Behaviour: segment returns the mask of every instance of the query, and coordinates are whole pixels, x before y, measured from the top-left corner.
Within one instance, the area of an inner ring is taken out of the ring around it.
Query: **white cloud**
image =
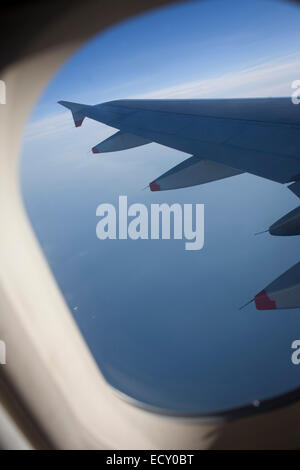
[[[263,63],[230,73],[223,74],[217,77],[213,77],[185,83],[167,88],[157,90],[144,94],[136,95],[135,98],[194,98],[217,97],[234,97],[285,96],[290,96],[291,87],[291,82],[295,79],[300,78],[300,53],[295,54],[291,54],[283,59],[268,60]]]
[[[26,141],[44,138],[54,134],[65,132],[73,127],[73,122],[69,113],[70,112],[65,112],[48,116],[41,119],[37,121],[31,122],[28,124],[25,130],[25,137]]]
[[[291,96],[291,84],[293,80],[300,79],[300,55],[298,52],[287,55],[283,58],[271,59],[267,59],[263,62],[243,69],[213,77],[202,79],[197,81],[187,82],[178,85],[149,92],[149,93],[131,96],[131,98],[203,98],[230,97],[234,98],[243,97],[260,97]],[[40,139],[54,135],[69,132],[74,126],[73,121],[69,112],[64,112],[46,117],[34,122],[29,123],[26,129],[25,136],[25,141],[30,141]]]

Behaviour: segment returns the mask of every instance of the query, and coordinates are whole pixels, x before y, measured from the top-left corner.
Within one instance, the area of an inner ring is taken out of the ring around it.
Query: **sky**
[[[282,185],[246,174],[202,186],[154,194],[142,190],[149,182],[186,158],[186,154],[153,143],[139,148],[98,156],[90,152],[92,147],[114,133],[113,129],[86,118],[81,128],[75,129],[70,113],[56,103],[61,100],[90,104],[125,98],[189,98],[291,96],[291,82],[300,78],[299,25],[300,9],[294,5],[274,0],[211,0],[189,2],[140,15],[103,32],[81,48],[59,69],[42,94],[31,114],[24,136],[20,173],[24,202],[35,232],[69,307],[106,379],[115,388],[147,405],[178,412],[203,413],[237,406],[279,394],[299,386],[299,372],[290,360],[290,345],[300,334],[299,310],[259,312],[251,305],[241,312],[238,308],[270,282],[298,261],[299,243],[298,237],[286,239],[264,235],[254,238],[254,233],[263,230],[298,204],[294,195]],[[119,194],[128,196],[129,203],[203,203],[205,207],[205,243],[202,251],[184,252],[183,241],[123,241],[113,240],[99,241],[96,237],[96,208],[101,202],[117,203]]]

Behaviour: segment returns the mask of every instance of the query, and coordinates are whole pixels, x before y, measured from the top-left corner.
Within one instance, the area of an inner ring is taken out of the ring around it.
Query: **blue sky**
[[[287,77],[293,79],[299,65],[299,37],[298,6],[279,0],[226,0],[210,0],[212,1],[189,2],[180,6],[161,9],[121,24],[96,37],[80,50],[65,64],[45,91],[35,110],[34,117],[40,117],[57,112],[56,100],[60,99],[80,101],[92,104],[108,100],[140,95],[169,97],[170,93],[181,97],[240,96],[279,96],[291,94]]]
[[[260,313],[251,305],[241,313],[238,308],[279,275],[299,260],[299,241],[297,237],[287,239],[265,235],[254,237],[254,233],[263,230],[298,204],[297,198],[284,186],[246,174],[198,187],[158,193],[140,190],[188,155],[155,144],[99,157],[89,152],[92,147],[115,131],[111,128],[87,119],[80,128],[75,129],[70,113],[56,104],[60,99],[90,104],[127,97],[172,98],[290,96],[292,81],[300,79],[300,8],[286,2],[267,0],[212,0],[185,4],[155,11],[123,23],[94,38],[65,63],[48,85],[33,111],[24,136],[20,174],[24,201],[35,231],[68,304],[102,371],[110,383],[124,392],[149,404],[190,412],[200,412],[236,406],[286,391],[299,385],[299,371],[290,363],[290,345],[300,334],[299,310]],[[96,237],[96,207],[103,202],[116,203],[120,194],[127,194],[129,202],[205,203],[205,244],[203,250],[192,254],[183,250],[183,241],[99,241]]]

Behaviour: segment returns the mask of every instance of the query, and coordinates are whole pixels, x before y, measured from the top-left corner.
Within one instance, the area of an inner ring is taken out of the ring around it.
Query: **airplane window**
[[[47,86],[31,114],[24,137],[20,173],[24,203],[34,230],[66,301],[105,379],[117,391],[138,405],[164,413],[184,415],[211,415],[249,405],[257,410],[262,402],[300,389],[300,268],[299,207],[300,141],[300,98],[299,6],[288,2],[261,0],[212,0],[182,3],[153,11],[122,23],[94,38],[66,62]]]

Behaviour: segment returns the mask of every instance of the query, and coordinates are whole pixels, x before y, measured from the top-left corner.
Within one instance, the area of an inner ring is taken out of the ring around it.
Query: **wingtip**
[[[92,148],[92,153],[95,154],[99,154],[100,152],[96,146]]]
[[[73,122],[75,122],[75,127],[80,127],[82,125],[83,121],[83,119],[81,119]]]
[[[161,189],[159,184],[155,181],[154,181],[150,183],[149,186],[149,187],[152,192],[156,191],[160,191]]]
[[[66,104],[67,102],[63,100],[60,100],[56,102],[62,106],[67,107]]]
[[[276,306],[276,302],[271,299],[266,291],[267,290],[263,290],[257,294],[254,299],[255,304],[257,309],[260,310],[273,310],[277,308]]]

